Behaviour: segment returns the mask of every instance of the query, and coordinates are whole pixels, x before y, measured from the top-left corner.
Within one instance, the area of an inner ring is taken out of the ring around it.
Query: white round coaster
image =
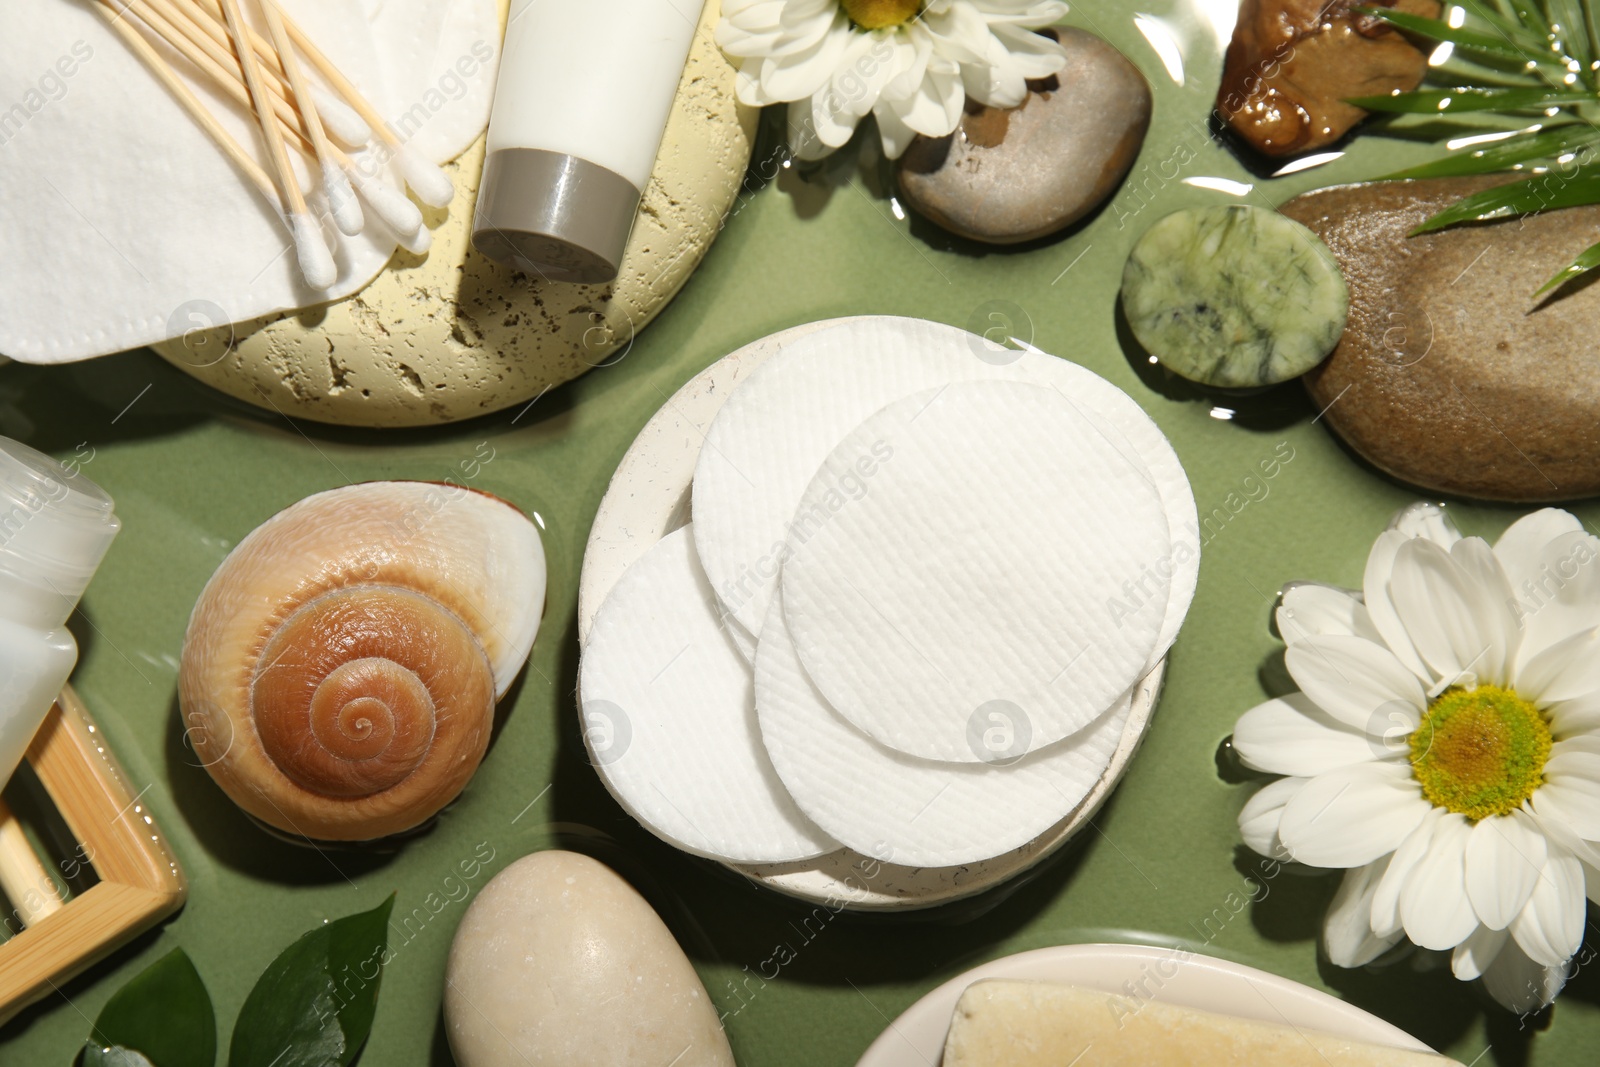
[[[580,669],[581,713],[591,762],[616,800],[653,833],[686,851],[730,862],[778,862],[815,857],[839,847],[802,814],[781,783],[762,744],[754,717],[752,668],[721,625],[713,595],[694,557],[691,531],[685,527],[663,538],[631,566],[603,603],[582,653]]]

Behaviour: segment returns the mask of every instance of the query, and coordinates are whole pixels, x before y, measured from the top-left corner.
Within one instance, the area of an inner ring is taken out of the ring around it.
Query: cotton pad
[[[886,746],[927,759],[975,763],[986,758],[976,739],[989,712],[998,706],[1016,721],[1020,754],[1036,750],[1082,729],[1125,694],[1144,672],[1164,622],[1169,587],[1152,565],[1172,555],[1166,516],[1154,485],[1056,389],[1022,381],[957,381],[895,401],[851,431],[829,454],[804,493],[789,529],[781,582],[785,618],[805,671],[838,714]],[[1134,604],[1125,586],[1140,580],[1152,595]]]
[[[691,530],[686,527],[667,535],[629,568],[598,611],[580,666],[580,710],[591,761],[616,800],[654,834],[689,852],[731,862],[782,862],[815,857],[839,846],[807,820],[784,789],[760,741],[753,704],[753,670],[721,626],[714,597],[694,555]]]
[[[953,866],[987,859],[1019,847],[1041,835],[1075,809],[1104,774],[1119,743],[1131,708],[1126,696],[1079,733],[1048,748],[1014,760],[1006,748],[1016,735],[1000,713],[984,723],[993,763],[949,764],[915,758],[882,746],[851,726],[829,707],[805,674],[783,621],[780,594],[763,629],[756,660],[756,703],[763,742],[789,793],[812,820],[850,848],[901,865],[925,867]]]
[[[857,319],[802,337],[772,355],[732,392],[710,427],[696,467],[692,497],[697,551],[718,595],[744,627],[758,637],[778,581],[788,526],[804,489],[827,454],[845,434],[880,408],[913,392],[952,381],[991,378],[1028,381],[1051,386],[1076,403],[1101,433],[1138,462],[1140,478],[1154,485],[1165,508],[1173,555],[1151,564],[1170,578],[1170,602],[1149,666],[1166,653],[1190,605],[1198,573],[1197,519],[1193,494],[1181,465],[1163,434],[1129,395],[1084,367],[1034,349],[1019,352],[1000,347],[955,327],[914,319],[883,316]],[[1149,582],[1129,592],[1131,601],[1148,599]]]

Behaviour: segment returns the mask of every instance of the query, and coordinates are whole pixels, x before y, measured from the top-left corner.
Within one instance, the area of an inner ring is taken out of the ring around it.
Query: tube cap
[[[473,243],[479,252],[493,260],[558,281],[601,284],[615,279],[641,198],[641,191],[620,174],[575,156],[532,148],[503,148],[487,154],[475,211]]]

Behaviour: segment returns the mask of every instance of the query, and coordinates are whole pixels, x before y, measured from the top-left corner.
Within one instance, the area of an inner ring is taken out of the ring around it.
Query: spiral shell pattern
[[[250,814],[293,835],[322,840],[366,840],[404,831],[424,822],[459,794],[485,756],[497,703],[528,655],[543,610],[545,570],[537,527],[518,510],[489,494],[428,483],[380,482],[348,486],[308,498],[279,513],[245,537],[216,571],[197,602],[184,643],[178,688],[186,733],[203,765],[227,794]]]
[[[251,688],[251,715],[265,751],[283,773],[305,789],[330,796],[360,797],[402,786],[428,758],[475,767],[486,743],[494,704],[493,676],[484,652],[461,620],[425,596],[394,586],[357,586],[328,592],[306,603],[279,624],[263,649]]]

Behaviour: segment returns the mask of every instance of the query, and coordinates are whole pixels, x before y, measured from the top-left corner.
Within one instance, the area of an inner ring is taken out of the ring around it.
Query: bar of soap
[[[1221,388],[1257,388],[1297,377],[1324,361],[1343,335],[1348,311],[1348,289],[1332,252],[1310,229],[1273,211],[1247,206],[1221,206],[1178,211],[1156,222],[1138,241],[1125,264],[1122,286],[1122,306],[1132,332],[1155,360],[1186,379]]]
[[[1437,1055],[1368,1044],[1316,1031],[1223,1015],[1074,986],[1042,982],[987,980],[968,986],[957,1005],[945,1046],[943,1067],[1141,1067],[1272,1064],[1276,1067],[1445,1067],[1456,1062]]]

